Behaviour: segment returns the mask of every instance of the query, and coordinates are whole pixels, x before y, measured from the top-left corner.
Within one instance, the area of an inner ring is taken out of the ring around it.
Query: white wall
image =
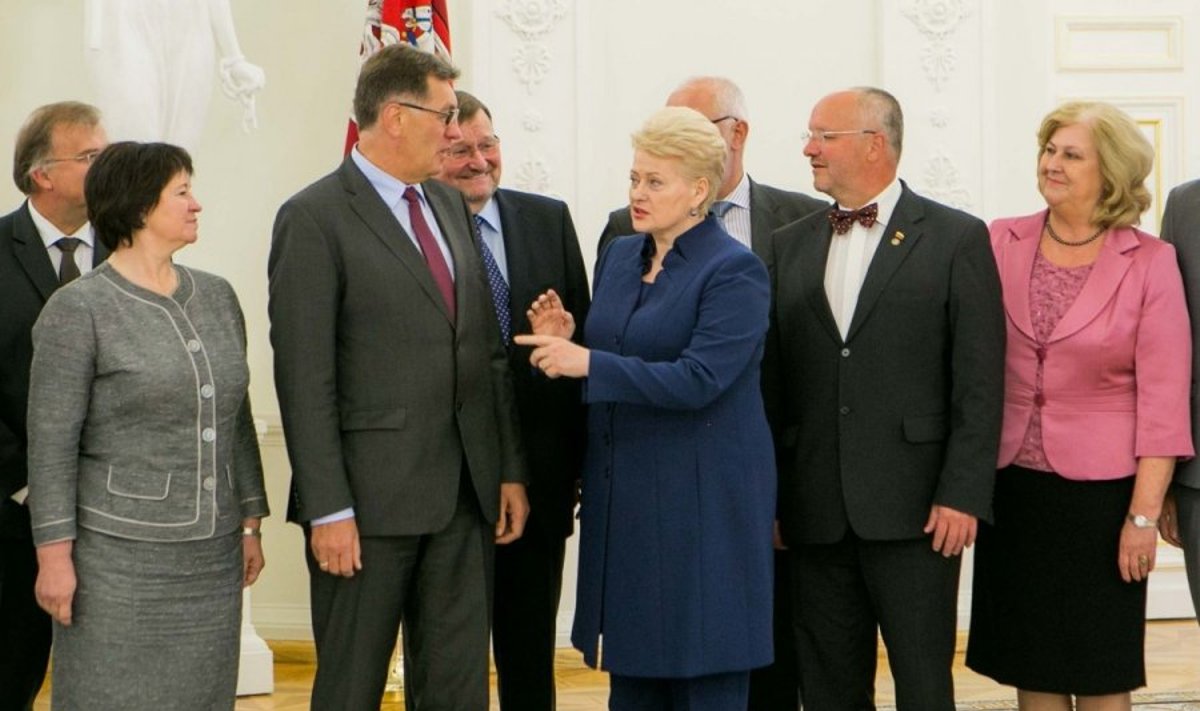
[[[1192,107],[1200,96],[1200,48],[1182,41],[1200,32],[1200,8],[1185,0],[819,0],[730,3],[726,0],[450,0],[452,40],[464,87],[491,105],[504,146],[506,184],[554,193],[569,201],[589,259],[608,211],[623,203],[629,156],[628,135],[680,80],[692,74],[717,73],[735,78],[746,92],[752,126],[746,164],[758,181],[811,192],[811,182],[798,139],[813,103],[825,93],[851,85],[877,84],[894,91],[906,109],[908,130],[901,174],[916,188],[963,205],[983,218],[1033,211],[1041,204],[1034,187],[1034,133],[1041,116],[1057,101],[1071,96],[1104,96],[1124,103],[1160,141],[1158,184],[1168,187],[1200,172],[1200,149]],[[247,314],[255,412],[273,426],[263,451],[275,515],[266,526],[268,566],[254,593],[255,622],[266,636],[307,636],[307,588],[298,529],[282,523],[288,474],[270,374],[265,267],[272,217],[283,199],[338,164],[353,85],[365,0],[231,0],[244,53],[266,70],[268,86],[258,99],[260,129],[252,136],[241,134],[238,107],[215,94],[205,135],[195,150],[197,195],[205,207],[200,243],[179,255],[179,261],[219,273],[234,283]],[[0,147],[9,143],[29,110],[42,103],[68,98],[95,99],[83,69],[82,0],[0,0]],[[21,197],[9,181],[0,179],[0,207],[17,205]],[[1065,44],[1056,47],[1058,21],[1071,18]],[[567,590],[561,619],[566,632],[573,595]],[[4,148],[0,169],[11,172],[10,151]],[[1146,28],[1129,21],[1136,16],[1154,20]]]

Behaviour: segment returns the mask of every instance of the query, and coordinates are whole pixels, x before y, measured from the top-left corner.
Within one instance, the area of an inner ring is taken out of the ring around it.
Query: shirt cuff
[[[326,524],[349,519],[354,518],[354,509],[351,507],[311,520],[309,526],[318,526]]]

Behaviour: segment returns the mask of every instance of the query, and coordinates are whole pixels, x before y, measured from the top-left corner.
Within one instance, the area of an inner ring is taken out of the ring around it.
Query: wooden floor
[[[1144,692],[1160,695],[1175,695],[1200,698],[1200,629],[1194,620],[1171,622],[1153,622],[1149,624],[1147,638],[1147,666],[1149,685]],[[309,708],[308,696],[314,669],[314,658],[311,642],[269,642],[274,654],[275,694],[242,698],[237,703],[237,711],[301,711]],[[557,655],[558,707],[560,711],[600,711],[607,708],[607,676],[584,667],[578,653],[573,650],[560,650]],[[961,652],[955,662],[956,696],[961,703],[1011,700],[1015,698],[1013,691],[963,668]],[[881,648],[878,699],[880,706],[892,703],[892,682],[887,670],[886,655]],[[381,708],[387,711],[401,711],[404,707],[401,693],[388,693]],[[45,689],[34,708],[39,711],[49,709],[49,692]],[[982,704],[979,708],[998,708]]]

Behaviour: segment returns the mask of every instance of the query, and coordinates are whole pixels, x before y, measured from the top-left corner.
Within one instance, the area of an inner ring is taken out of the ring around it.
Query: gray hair
[[[859,96],[859,106],[863,119],[878,127],[883,133],[897,160],[901,156],[904,129],[903,114],[899,103],[895,97],[885,90],[874,87],[865,86],[852,88]]]

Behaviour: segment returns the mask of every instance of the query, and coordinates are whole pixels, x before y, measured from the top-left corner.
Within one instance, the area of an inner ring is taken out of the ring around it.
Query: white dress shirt
[[[864,278],[902,192],[899,180],[895,179],[879,195],[863,204],[877,203],[878,209],[876,221],[869,229],[856,220],[846,234],[833,234],[829,250],[824,281],[824,286],[829,304],[840,333],[844,341],[851,324]],[[835,205],[835,209],[857,209],[862,206],[850,207]]]
[[[729,234],[748,248],[751,248],[751,229],[750,184],[748,174],[744,172],[741,179],[732,192],[720,201],[731,203],[730,207],[719,220]]]

